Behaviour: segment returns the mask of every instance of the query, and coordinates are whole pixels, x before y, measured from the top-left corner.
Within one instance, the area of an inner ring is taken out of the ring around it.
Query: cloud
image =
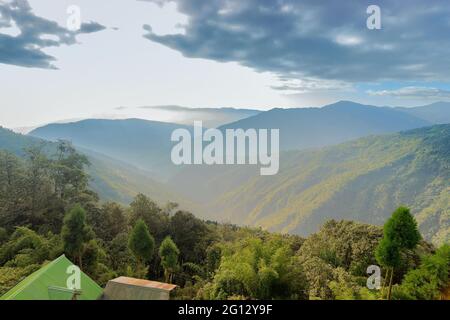
[[[293,79],[280,76],[279,79],[279,84],[270,87],[275,90],[281,91],[285,94],[294,94],[310,92],[314,92],[318,93],[326,91],[331,91],[340,90],[349,91],[353,90],[352,86],[348,83],[344,81],[331,80],[312,78],[305,77],[301,79]]]
[[[144,109],[155,109],[160,110],[177,111],[181,111],[192,110],[191,108],[187,107],[180,106],[176,105],[157,105],[153,106],[141,106],[137,108]]]
[[[27,0],[9,0],[11,1],[0,0],[0,63],[28,67],[56,69],[53,63],[56,59],[42,50],[49,47],[56,47],[62,45],[72,45],[78,42],[76,36],[80,34],[97,32],[106,28],[97,22],[92,22],[82,23],[80,30],[74,32],[62,27],[55,22],[35,15]],[[14,26],[18,31],[18,35],[13,35],[2,32],[2,28],[9,28]]]
[[[315,0],[244,0],[210,0],[206,1],[190,0],[157,0],[158,4],[176,1],[178,11],[188,16],[184,34],[158,35],[153,32],[151,26],[145,25],[145,38],[181,52],[186,57],[207,59],[223,62],[236,62],[261,72],[271,72],[283,78],[298,80],[312,78],[318,83],[322,81],[335,81],[341,83],[396,81],[450,81],[450,40],[448,36],[450,29],[450,7],[444,1],[430,0],[411,0],[407,2],[400,0],[377,0],[381,10],[382,30],[369,30],[366,26],[367,15],[366,9],[374,1],[364,0],[332,1],[326,3]]]
[[[436,88],[426,87],[419,87],[412,86],[408,87],[404,87],[399,89],[393,90],[368,91],[369,95],[376,96],[391,97],[405,99],[433,99],[433,100],[437,99],[446,100],[450,99],[450,91]]]
[[[163,110],[170,111],[196,112],[200,111],[205,112],[203,111],[210,112],[219,112],[217,111],[226,112],[244,111],[255,112],[260,112],[254,109],[236,108],[229,107],[209,108],[188,107],[176,105],[155,105],[153,106],[141,106],[137,108],[144,109]]]
[[[83,23],[81,24],[80,29],[79,31],[78,29],[78,33],[92,33],[101,31],[105,29],[106,27],[96,22],[90,21],[91,22]],[[118,28],[114,28],[112,29],[116,29]]]
[[[188,125],[192,125],[194,121],[202,121],[205,127],[217,127],[227,123],[230,123],[259,113],[262,111],[250,109],[225,107],[212,108],[188,107],[177,105],[155,105],[151,106],[146,106],[115,108],[117,112],[125,111],[121,114],[126,118],[135,117],[181,124]]]

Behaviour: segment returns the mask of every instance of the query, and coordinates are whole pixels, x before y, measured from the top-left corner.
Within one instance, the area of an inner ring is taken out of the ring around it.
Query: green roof
[[[75,265],[63,255],[47,264],[40,269],[28,276],[0,298],[0,300],[71,300],[75,290],[67,289],[67,280],[70,275],[67,272],[68,267]],[[102,288],[91,279],[85,273],[81,272],[81,289],[76,296],[77,300],[97,300],[102,294]]]

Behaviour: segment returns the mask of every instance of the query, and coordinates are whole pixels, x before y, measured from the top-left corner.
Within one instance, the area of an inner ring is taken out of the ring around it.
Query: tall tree
[[[387,298],[391,299],[394,269],[401,263],[401,252],[408,249],[410,250],[414,249],[421,239],[421,236],[417,228],[417,223],[411,214],[409,209],[405,207],[400,207],[392,213],[392,215],[384,225],[383,233],[383,237],[376,250],[376,259],[381,265],[387,268],[386,279],[389,277],[389,286]]]
[[[147,226],[143,220],[139,219],[136,223],[130,235],[129,240],[129,248],[136,258],[138,262],[144,264],[148,264],[151,260],[153,256],[155,243],[154,239],[150,233]]]
[[[207,249],[214,240],[216,235],[208,226],[205,222],[197,218],[191,213],[183,211],[177,211],[171,218],[169,228],[171,237],[178,245],[181,252],[181,262],[193,262],[199,264],[206,258],[206,253]]]
[[[88,219],[94,230],[96,235],[101,239],[107,242],[111,241],[119,234],[123,232],[127,231],[127,219],[125,215],[124,210],[119,204],[112,202],[108,202],[103,204],[101,208],[94,208],[96,209],[88,212]]]
[[[130,222],[132,225],[136,224],[137,220],[142,219],[146,224],[150,232],[155,238],[157,243],[160,243],[167,234],[167,232],[169,221],[169,214],[162,212],[161,208],[153,201],[146,196],[142,194],[138,194],[130,205]]]
[[[47,193],[45,189],[49,182],[47,178],[50,165],[50,162],[44,152],[45,144],[38,144],[30,147],[25,150],[28,164],[27,177],[27,187],[30,199],[30,205],[32,217],[29,219],[33,219],[40,207],[45,207],[45,196]]]
[[[57,159],[53,161],[52,174],[54,179],[55,193],[62,199],[75,200],[79,199],[79,195],[86,191],[88,186],[89,178],[87,174],[84,170],[84,167],[90,164],[86,156],[77,153],[75,149],[70,142],[64,141],[58,141],[57,150],[55,157]]]
[[[79,205],[75,205],[66,215],[64,219],[61,235],[63,240],[63,244],[64,250],[68,255],[78,260],[79,267],[82,268],[82,258],[85,244],[93,238],[93,232],[91,228],[87,225],[86,220],[86,213],[84,209]]]
[[[161,259],[161,263],[164,269],[165,279],[166,282],[171,283],[173,275],[176,270],[178,266],[178,260],[180,252],[178,248],[171,238],[168,235],[162,242],[159,249],[159,255]]]
[[[13,154],[6,151],[0,150],[0,220],[3,227],[11,232],[16,226],[27,224],[31,224],[30,219],[31,198],[29,188],[30,190],[29,176],[22,160]]]

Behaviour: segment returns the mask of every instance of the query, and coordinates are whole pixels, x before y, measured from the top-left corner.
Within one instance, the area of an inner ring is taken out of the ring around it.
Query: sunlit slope
[[[332,218],[343,218],[375,224],[382,224],[392,211],[399,205],[410,206],[418,221],[424,235],[435,242],[450,241],[450,125],[439,125],[390,135],[369,137],[316,151],[289,152],[282,155],[280,172],[274,176],[260,176],[256,174],[242,182],[238,183],[240,174],[238,170],[227,172],[222,183],[231,186],[215,198],[213,193],[207,211],[216,218],[245,224],[258,225],[268,229],[297,233],[304,235],[316,231],[325,220]]]

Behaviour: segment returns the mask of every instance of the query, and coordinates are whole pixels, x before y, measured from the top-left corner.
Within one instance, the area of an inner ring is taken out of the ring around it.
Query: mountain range
[[[427,106],[411,108],[378,107],[343,101],[321,108],[274,109],[256,113],[219,127],[220,131],[230,128],[280,128],[280,172],[274,176],[260,176],[258,168],[250,165],[230,166],[174,166],[169,159],[173,143],[169,140],[172,131],[180,127],[192,131],[191,126],[138,119],[110,120],[92,119],[68,123],[51,124],[33,130],[29,136],[5,134],[5,130],[0,131],[0,147],[18,153],[23,145],[43,139],[53,141],[60,139],[71,140],[78,150],[88,156],[92,164],[89,171],[93,179],[91,185],[103,200],[114,200],[125,203],[140,191],[159,201],[177,201],[201,217],[220,221],[260,226],[267,229],[306,235],[316,230],[327,218],[349,219],[381,225],[395,208],[402,204],[410,206],[416,216],[423,234],[435,243],[449,242],[450,224],[450,168],[449,164],[450,132],[450,103],[437,103]]]
[[[280,144],[281,150],[298,150],[310,148],[318,148],[335,144],[370,135],[388,133],[428,126],[437,123],[430,120],[440,112],[443,114],[442,118],[450,117],[450,104],[437,110],[435,106],[431,106],[430,116],[422,108],[417,111],[422,117],[417,116],[398,108],[368,106],[346,101],[343,101],[320,108],[274,109],[265,112],[261,112],[220,127],[219,130],[242,128],[268,129],[273,128],[280,130]],[[59,139],[70,140],[74,145],[87,149],[92,150],[150,172],[155,179],[165,182],[178,172],[180,168],[173,165],[170,159],[170,152],[173,145],[170,139],[171,133],[178,128],[185,128],[192,132],[192,127],[178,124],[138,119],[111,120],[99,119],[91,119],[76,122],[51,124],[32,130],[29,135],[52,141]],[[212,109],[207,117],[215,113],[218,117],[229,109]],[[231,109],[233,114],[237,111],[247,111],[252,115],[252,110],[242,109]]]
[[[154,178],[162,180],[172,172],[179,169],[171,163],[170,156],[172,144],[170,139],[173,131],[179,128],[185,128],[191,131],[190,127],[177,124],[138,119],[115,120],[95,119],[89,119],[76,122],[68,123],[49,124],[31,131],[29,135],[51,141],[55,141],[59,139],[71,141],[75,146],[100,153],[108,157],[119,160],[146,171],[150,172]]]
[[[450,103],[446,102],[437,102],[432,104],[423,106],[408,108],[395,108],[400,111],[401,111],[430,122],[438,124],[443,124],[450,123]]]
[[[347,101],[342,101],[319,108],[307,108],[275,109],[219,127],[223,129],[249,128],[264,129],[280,129],[280,150],[296,150],[310,148],[316,148],[336,144],[369,135],[389,133],[431,125],[433,122],[394,108],[369,106]]]

